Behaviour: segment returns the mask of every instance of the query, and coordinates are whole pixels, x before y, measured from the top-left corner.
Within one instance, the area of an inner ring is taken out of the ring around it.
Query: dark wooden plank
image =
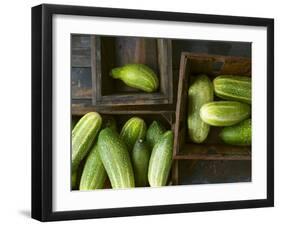
[[[173,103],[173,86],[174,84],[172,64],[172,44],[171,40],[167,39],[159,39],[157,40],[158,54],[158,60],[160,79],[160,87],[161,91],[168,99],[168,103]]]
[[[186,135],[185,131],[186,119],[186,99],[188,87],[187,70],[191,67],[188,67],[188,62],[187,57],[183,54],[182,54],[180,66],[179,76],[178,87],[177,99],[176,108],[175,131],[174,138],[173,155],[175,156],[179,153],[180,147],[184,144]]]
[[[151,109],[144,108],[139,107],[141,108],[132,107],[134,108],[127,107],[123,108],[107,107],[99,106],[101,107],[86,105],[82,106],[81,104],[72,104],[72,114],[75,115],[79,115],[81,116],[89,112],[94,111],[106,114],[153,114],[157,115],[158,114],[175,114],[175,111],[171,109],[157,108],[149,108]],[[169,119],[167,119],[167,121],[172,121]]]
[[[102,96],[100,101],[98,101],[98,103],[105,106],[109,106],[114,105],[116,106],[121,105],[119,106],[126,105],[144,105],[144,104],[148,105],[167,104],[168,104],[168,100],[164,98],[162,94],[158,93],[141,93],[125,94],[121,94],[117,93],[113,95],[103,96]]]
[[[74,67],[91,67],[91,54],[90,39],[90,35],[79,35],[75,34],[71,36],[71,66]]]
[[[92,83],[92,101],[93,105],[96,105],[98,101],[101,97],[101,94],[100,85],[98,85],[101,79],[101,66],[99,62],[101,61],[101,55],[100,57],[101,52],[100,47],[101,49],[100,43],[100,39],[98,36],[92,35],[91,38],[91,69],[92,75],[91,73]]]
[[[187,144],[182,147],[181,148],[180,152],[173,158],[178,159],[187,159],[208,160],[251,160],[251,147],[249,146],[238,146],[219,144]]]
[[[90,36],[92,35],[84,34],[72,34],[71,37],[71,47],[74,48],[86,48],[90,49]]]
[[[251,48],[252,44],[249,42],[239,42],[219,41],[197,40],[172,40],[173,58],[173,69],[179,69],[179,64],[180,60],[181,52],[202,53],[212,54],[216,55],[233,56],[242,57],[246,57],[250,58],[251,56]]]
[[[190,73],[194,75],[195,74],[205,74],[213,76],[216,76],[221,74],[228,75],[226,74],[237,75],[245,75],[250,76],[251,74],[251,59],[249,58],[230,56],[213,55],[198,53],[184,53],[187,55],[191,62],[191,69]]]
[[[251,172],[251,161],[230,161],[212,160],[208,161],[192,160],[180,160],[179,163],[179,185],[200,184],[227,183],[248,182],[252,181]]]
[[[92,91],[91,82],[92,84],[91,77],[91,68],[72,68],[71,71],[71,91],[72,99],[91,99],[92,95]]]
[[[172,184],[174,185],[178,185],[179,183],[179,165],[178,167],[179,161],[174,159],[173,162],[172,169],[171,174],[172,172]]]

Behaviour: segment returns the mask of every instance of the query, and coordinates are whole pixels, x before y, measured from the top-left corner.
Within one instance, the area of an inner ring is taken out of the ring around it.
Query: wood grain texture
[[[227,183],[247,182],[251,182],[252,178],[251,173],[251,161],[243,161],[245,160],[237,161],[233,161],[211,160],[183,160],[179,162],[179,185],[202,184]]]
[[[251,160],[251,146],[237,146],[218,144],[196,144],[188,143],[190,144],[185,144],[180,150],[179,154],[173,158],[178,159],[186,159],[207,160]]]
[[[71,66],[74,67],[91,67],[91,50],[90,39],[90,35],[81,35],[75,34],[71,36]]]
[[[91,68],[72,68],[71,71],[71,95],[72,99],[91,99],[92,97],[92,89],[91,82],[92,84],[91,75]]]

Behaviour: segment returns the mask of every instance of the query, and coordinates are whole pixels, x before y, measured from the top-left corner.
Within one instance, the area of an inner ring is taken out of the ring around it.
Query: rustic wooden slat
[[[191,69],[190,73],[193,74],[205,74],[214,76],[222,74],[241,75],[245,75],[250,76],[251,74],[251,60],[250,58],[240,57],[228,56],[212,55],[200,53],[185,53],[186,57],[187,55],[191,62]]]
[[[119,94],[104,96],[102,96],[99,103],[102,102],[104,106],[110,106],[114,105],[116,106],[121,105],[121,106],[126,104],[127,105],[143,105],[143,104],[145,100],[145,104],[167,104],[168,102],[168,100],[167,99],[163,99],[163,95],[159,93],[149,93],[151,94],[143,93],[125,94],[121,94],[117,93]]]
[[[250,58],[251,56],[251,43],[247,42],[232,42],[218,41],[196,40],[172,40],[173,54],[173,69],[179,69],[179,65],[181,52],[204,53],[219,55],[228,56],[232,56],[245,57]]]
[[[173,101],[173,79],[172,58],[172,41],[168,39],[159,39],[157,40],[158,52],[158,60],[160,75],[160,87],[161,91],[168,99],[168,103],[172,103]]]
[[[178,160],[175,160],[174,158],[172,168],[172,173],[171,171],[172,175],[172,184],[174,185],[178,185],[179,181],[179,169]]]
[[[218,144],[190,144],[192,143],[182,146],[180,152],[173,158],[177,159],[187,159],[208,160],[251,160],[251,147],[245,147],[228,145]]]
[[[89,48],[74,48],[72,49],[71,66],[74,67],[91,67],[91,52]]]
[[[90,39],[90,35],[81,35],[75,34],[71,36],[71,66],[74,67],[91,67],[91,56]]]
[[[89,103],[89,101],[77,100],[78,101],[73,100],[72,103],[72,114],[75,115],[83,115],[89,112],[94,111],[104,113],[129,114],[140,114],[144,113],[151,114],[175,114],[174,107],[170,105],[169,106],[163,105],[158,105],[145,107],[141,106],[119,106],[121,107],[115,106],[94,106]],[[170,118],[174,118],[174,116],[169,116]]]
[[[91,76],[91,68],[72,68],[71,71],[71,91],[72,99],[89,99],[92,97]]]
[[[179,160],[179,185],[200,184],[225,183],[249,182],[252,180],[251,173],[251,161],[247,161],[241,160],[242,161],[206,160]]]
[[[174,141],[173,151],[173,155],[176,156],[184,142],[186,137],[185,133],[186,117],[186,97],[188,88],[187,71],[190,67],[188,65],[187,57],[184,55],[182,55],[180,65],[179,77],[178,86],[177,100],[176,109],[175,130]]]

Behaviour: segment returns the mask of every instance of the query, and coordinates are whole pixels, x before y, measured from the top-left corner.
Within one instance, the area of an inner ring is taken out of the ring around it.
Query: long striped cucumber
[[[125,84],[131,87],[142,90],[146,92],[153,92],[157,90],[159,85],[159,80],[157,76],[153,70],[147,66],[143,64],[128,64],[121,67],[116,68],[112,69],[111,74],[113,78],[122,80]]]
[[[108,176],[112,186],[112,188],[118,189],[119,188],[130,188],[135,186],[133,170],[129,152],[126,145],[117,132],[109,128],[105,128],[99,133],[98,140],[98,150],[99,154]]]
[[[133,168],[134,172],[135,184],[137,187],[144,187],[148,185],[148,178],[147,174],[148,172],[148,168],[150,157],[151,152],[147,144],[144,140],[140,139],[135,143],[135,144],[131,154]]]
[[[138,117],[132,117],[126,122],[122,129],[120,133],[120,137],[124,140],[130,153],[135,143],[138,139],[144,139],[146,135],[146,128],[147,130],[146,124],[143,119],[142,119]]]
[[[224,143],[234,145],[251,145],[252,130],[251,125],[251,119],[247,119],[243,121],[236,125],[223,128],[220,134],[220,137]]]
[[[154,146],[161,136],[166,130],[164,126],[158,121],[153,121],[148,128],[146,134],[146,140],[151,150],[152,150]]]
[[[213,80],[214,90],[216,95],[221,98],[227,100],[234,100],[244,102],[250,104],[251,104],[251,79],[250,77],[242,76],[224,75],[220,75]]]
[[[82,117],[75,126],[73,130],[72,131],[72,172],[76,171],[82,159],[86,156],[96,137],[101,127],[102,122],[102,118],[101,117],[98,113],[94,112],[89,112]]]
[[[90,152],[86,160],[80,182],[79,190],[85,190],[100,189],[104,187],[104,185],[107,175],[98,151],[98,146],[99,145],[95,144],[90,151]]]
[[[249,117],[251,113],[251,110],[250,105],[244,103],[233,101],[217,101],[215,102],[211,102],[203,105],[200,110],[200,116],[203,121],[208,124],[214,126],[230,126],[236,124],[245,119]]]
[[[162,135],[160,139],[155,145],[152,151],[149,163],[148,174],[148,180],[151,187],[155,187],[164,186],[167,184],[168,177],[169,175],[172,163],[173,141],[173,135],[172,131],[169,130]]]
[[[200,75],[195,79],[189,88],[188,93],[188,111],[187,124],[189,136],[192,141],[196,143],[201,143],[207,138],[210,128],[210,126],[201,119],[200,114],[200,108],[205,104],[209,102],[213,101],[214,96],[213,87],[212,83],[206,75]]]

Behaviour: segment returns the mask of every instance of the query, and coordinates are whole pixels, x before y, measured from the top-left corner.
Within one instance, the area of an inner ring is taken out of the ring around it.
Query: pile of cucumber
[[[210,130],[210,126],[223,127],[219,135],[220,138],[224,143],[234,145],[251,145],[251,79],[250,77],[242,76],[223,75],[217,76],[212,83],[207,75],[200,75],[195,78],[189,88],[188,93],[188,110],[187,123],[189,138],[195,143],[201,143],[206,140]]]
[[[107,176],[109,180],[112,188],[116,189],[148,186],[155,187],[163,186],[167,184],[172,162],[173,138],[173,134],[171,130],[166,130],[162,124],[158,121],[153,121],[148,128],[144,120],[138,117],[131,117],[123,126],[120,133],[118,133],[116,122],[113,117],[104,119],[96,112],[89,112],[80,119],[74,127],[72,131],[72,189],[86,190],[99,189],[104,188]]]

